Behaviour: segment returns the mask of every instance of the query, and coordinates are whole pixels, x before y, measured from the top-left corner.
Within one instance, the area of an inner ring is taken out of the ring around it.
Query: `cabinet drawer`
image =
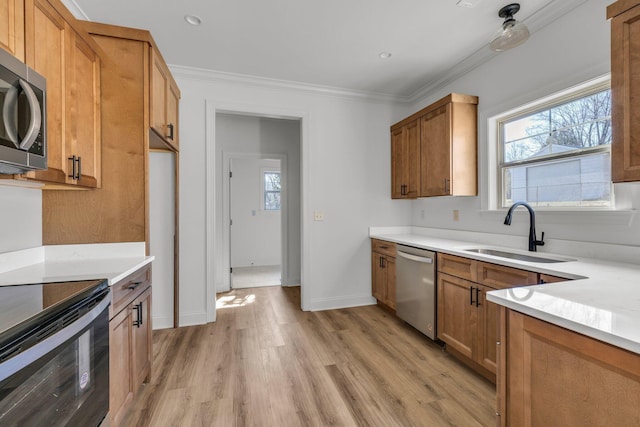
[[[477,266],[478,262],[472,259],[446,254],[438,253],[437,261],[438,263],[438,271],[446,273],[453,276],[476,282],[477,274]]]
[[[539,284],[550,283],[560,282],[572,280],[570,279],[564,278],[541,273],[540,275],[539,273],[539,278],[538,282]]]
[[[372,251],[386,255],[395,258],[396,256],[396,244],[391,242],[375,239],[371,239]]]
[[[520,286],[533,285],[537,283],[537,273],[499,265],[482,262],[478,262],[477,267],[477,282],[486,285],[499,289]]]
[[[151,266],[150,264],[138,270],[116,284],[112,286],[112,303],[110,311],[110,317],[112,317],[118,313],[130,303],[134,298],[151,285]]]

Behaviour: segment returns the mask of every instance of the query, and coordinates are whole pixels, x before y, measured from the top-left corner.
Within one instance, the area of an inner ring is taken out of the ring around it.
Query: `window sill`
[[[556,224],[587,225],[614,225],[630,227],[634,221],[637,211],[632,209],[604,209],[590,208],[573,209],[569,208],[565,209],[534,208],[536,214],[536,218],[541,222]],[[508,209],[487,210],[479,211],[480,216],[484,217],[495,218],[500,217],[504,218]],[[524,216],[528,215],[527,211],[523,209],[517,209],[513,214],[517,216]]]

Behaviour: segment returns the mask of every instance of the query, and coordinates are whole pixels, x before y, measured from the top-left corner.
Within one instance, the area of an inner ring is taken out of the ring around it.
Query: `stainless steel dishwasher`
[[[435,266],[436,254],[430,251],[402,245],[397,245],[396,268],[396,315],[430,338],[435,340],[436,328],[436,309]]]

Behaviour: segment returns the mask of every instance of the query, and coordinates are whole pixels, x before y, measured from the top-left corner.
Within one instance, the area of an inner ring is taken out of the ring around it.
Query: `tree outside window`
[[[263,172],[264,194],[263,207],[265,211],[279,211],[281,208],[281,176],[280,172],[270,171]]]

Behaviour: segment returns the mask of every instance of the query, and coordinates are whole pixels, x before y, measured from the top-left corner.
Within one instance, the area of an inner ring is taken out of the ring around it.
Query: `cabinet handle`
[[[168,124],[169,133],[168,138],[173,141],[174,139],[174,125],[171,123]]]
[[[141,307],[137,304],[132,307],[136,312],[136,317],[134,321],[133,322],[133,326],[138,327],[140,327],[140,309]]]
[[[473,305],[474,301],[473,300],[473,295],[474,287],[470,287],[470,305]]]
[[[72,174],[67,176],[73,179],[75,179],[76,175],[76,157],[74,154],[73,156],[68,158],[72,163]]]
[[[139,281],[138,282],[134,282],[128,286],[129,291],[130,290],[134,290],[143,282]]]
[[[450,191],[450,180],[449,178],[445,178],[444,181],[445,193],[449,193]]]
[[[140,302],[132,307],[136,312],[136,318],[133,322],[133,326],[138,327],[138,328],[143,325],[142,304],[144,303]]]
[[[381,267],[384,268],[385,268],[385,258],[381,256],[380,259],[381,263]]]
[[[79,155],[76,160],[77,162],[77,171],[76,178],[74,179],[80,180],[81,176],[81,158]]]
[[[476,298],[475,305],[477,307],[479,307],[479,294],[480,290],[479,287],[475,289],[476,294]]]

